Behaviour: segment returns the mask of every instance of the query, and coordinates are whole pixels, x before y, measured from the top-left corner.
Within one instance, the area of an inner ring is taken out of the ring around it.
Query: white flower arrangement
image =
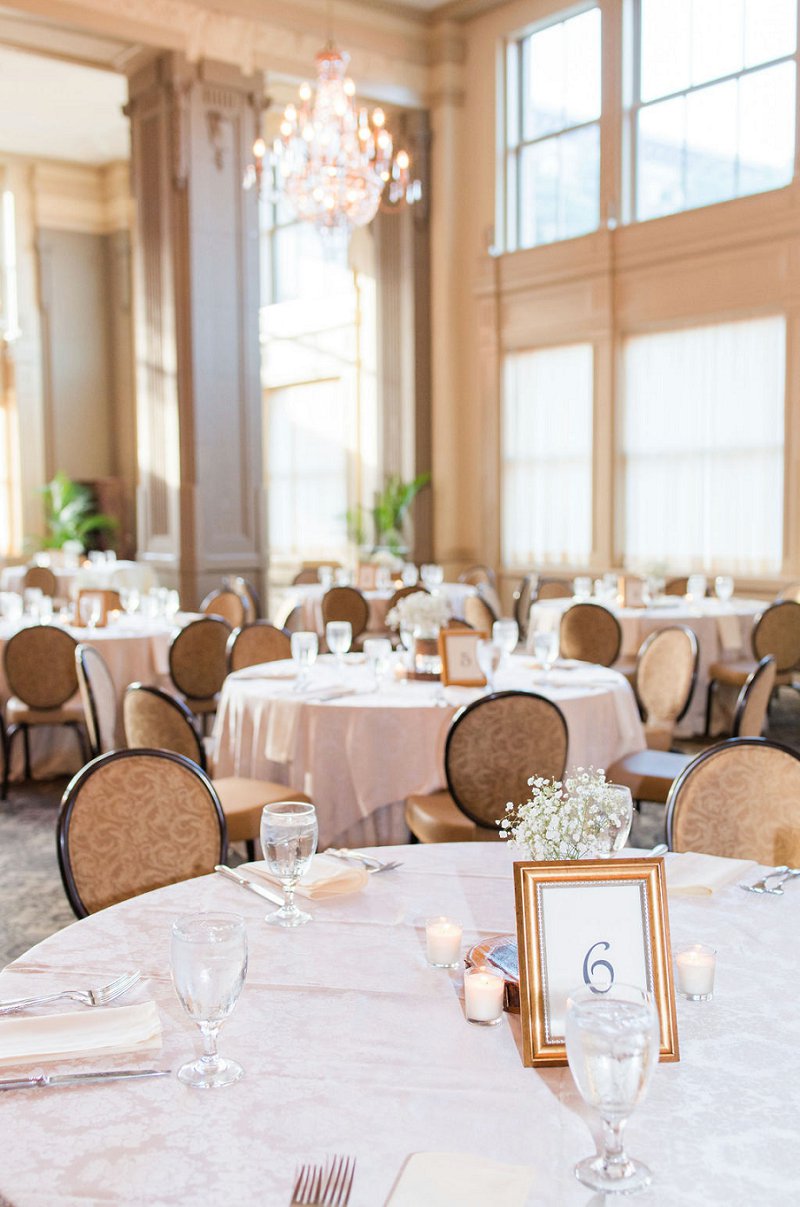
[[[593,854],[606,845],[600,841],[604,835],[616,834],[627,822],[621,815],[619,793],[608,791],[609,785],[603,770],[578,768],[573,775],[563,781],[534,777],[528,781],[531,790],[530,799],[520,804],[507,803],[504,818],[498,820],[501,838],[511,839],[534,860],[562,860],[579,859]]]
[[[418,591],[401,598],[386,616],[386,624],[393,629],[414,629],[418,628],[434,630],[441,629],[450,618],[451,612],[447,601],[443,596],[427,594],[423,591]]]

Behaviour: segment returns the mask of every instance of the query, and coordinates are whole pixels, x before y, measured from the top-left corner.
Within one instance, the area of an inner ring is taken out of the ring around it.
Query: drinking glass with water
[[[311,920],[311,915],[298,909],[294,899],[296,885],[308,868],[317,849],[318,825],[315,807],[311,803],[297,802],[283,802],[265,806],[262,813],[260,838],[264,856],[268,869],[281,883],[284,891],[284,903],[278,910],[268,915],[265,920],[269,924],[290,927],[302,925]]]

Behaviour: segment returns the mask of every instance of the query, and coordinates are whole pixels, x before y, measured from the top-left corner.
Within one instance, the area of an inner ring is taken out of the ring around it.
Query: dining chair
[[[208,615],[191,622],[176,633],[169,646],[169,672],[171,681],[193,712],[202,716],[204,721],[216,711],[219,695],[227,673],[227,644],[232,628],[222,617]]]
[[[708,673],[709,679],[706,704],[706,734],[710,734],[715,696],[720,686],[741,688],[760,660],[769,655],[774,658],[776,675],[774,691],[783,686],[794,686],[793,673],[800,663],[800,603],[788,599],[768,606],[755,621],[751,635],[752,658],[721,660],[710,665]]]
[[[674,577],[666,581],[663,591],[663,595],[674,596],[686,596],[688,589],[688,576]]]
[[[222,581],[223,587],[232,590],[244,599],[249,609],[249,618],[252,622],[262,617],[260,596],[254,584],[248,579],[240,575],[230,577],[224,577]]]
[[[538,584],[538,578],[536,574],[530,573],[523,577],[513,593],[513,614],[518,626],[520,637],[523,642],[527,636],[530,622],[530,611]]]
[[[612,666],[618,659],[622,642],[622,631],[618,620],[609,609],[595,603],[577,603],[568,608],[563,614],[560,627],[560,657],[567,659],[574,659],[608,667]]]
[[[291,585],[306,585],[315,584],[319,582],[318,568],[314,567],[304,567],[294,575]]]
[[[6,642],[3,653],[4,670],[10,693],[4,708],[7,738],[1,799],[6,799],[10,769],[10,757],[16,735],[22,733],[25,759],[25,779],[31,779],[31,765],[29,731],[32,727],[63,726],[74,730],[79,743],[82,760],[87,753],[83,720],[83,709],[79,695],[75,659],[76,640],[56,625],[38,624],[18,630]]]
[[[246,595],[240,593],[229,587],[224,587],[210,592],[201,602],[199,611],[205,615],[221,617],[233,628],[237,628],[254,618],[249,600]]]
[[[349,621],[352,628],[352,637],[354,645],[367,628],[369,617],[369,605],[364,595],[356,588],[348,586],[334,586],[325,593],[322,599],[322,607],[323,627],[330,621]]]
[[[500,617],[482,593],[465,596],[464,602],[464,619],[471,628],[491,634],[493,623]]]
[[[534,603],[543,600],[566,598],[573,598],[573,585],[571,580],[556,578],[540,577],[538,583],[534,598]]]
[[[90,644],[80,643],[75,647],[75,659],[77,678],[83,710],[85,724],[92,758],[116,748],[117,689],[107,665],[99,650]]]
[[[429,594],[428,590],[420,583],[412,586],[404,586],[396,590],[388,602],[387,607],[387,613],[393,609],[400,600],[416,593]]]
[[[527,797],[529,780],[533,775],[561,779],[566,765],[568,742],[567,724],[561,710],[550,700],[533,692],[507,691],[486,696],[462,708],[452,719],[445,744],[445,771],[448,790],[427,795],[415,794],[406,798],[405,819],[414,839],[425,843],[494,840],[500,838],[497,822],[505,816],[506,802],[522,803]]]
[[[726,857],[751,859],[761,864],[797,866],[800,861],[800,754],[781,744],[761,738],[739,737],[722,742],[699,755],[684,770],[671,787],[667,803],[667,841],[671,850],[699,852]]]
[[[478,587],[481,586],[488,586],[496,591],[497,587],[495,571],[489,566],[482,564],[477,564],[469,567],[458,575],[457,582]]]
[[[669,750],[676,726],[688,710],[696,683],[699,653],[697,638],[692,630],[685,626],[675,625],[650,633],[638,651],[633,679],[633,685],[644,726],[646,742],[649,749]]]
[[[278,660],[290,659],[291,655],[291,640],[287,634],[266,620],[256,620],[245,624],[233,631],[229,636],[227,646],[228,670],[232,672],[251,666]]]
[[[788,600],[800,602],[800,583],[795,582],[781,590],[776,597],[776,602]]]
[[[45,596],[53,597],[57,596],[57,578],[51,568],[44,566],[31,566],[26,569],[23,581],[23,589],[40,589]]]
[[[207,775],[193,762],[179,754],[156,749],[110,751],[89,762],[72,780],[63,795],[57,826],[57,846],[60,872],[69,903],[79,918],[151,890],[213,872],[215,865],[225,862],[227,853],[226,821],[217,795]]]
[[[761,737],[767,716],[768,706],[774,689],[776,677],[776,662],[772,656],[768,655],[761,659],[757,666],[751,673],[739,694],[735,709],[731,733],[731,737]]]
[[[228,841],[245,841],[250,859],[256,859],[256,841],[259,837],[261,816],[264,805],[288,800],[310,802],[310,798],[283,784],[237,776],[218,778],[214,776],[213,760],[199,731],[197,720],[183,702],[159,688],[136,683],[128,686],[123,699],[123,717],[126,741],[129,748],[143,748],[168,750],[189,759],[210,775],[226,820]]]

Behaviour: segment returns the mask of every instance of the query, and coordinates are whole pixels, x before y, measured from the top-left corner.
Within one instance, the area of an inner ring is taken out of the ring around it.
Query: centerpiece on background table
[[[438,647],[439,632],[449,621],[451,613],[447,600],[442,596],[419,591],[401,598],[386,616],[387,626],[399,632],[402,643],[413,659],[412,673],[415,677],[436,678],[441,674],[441,660]]]

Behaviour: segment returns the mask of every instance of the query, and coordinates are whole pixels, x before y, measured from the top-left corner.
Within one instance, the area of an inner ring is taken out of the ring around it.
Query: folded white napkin
[[[732,884],[748,878],[759,866],[755,861],[732,859],[691,852],[668,855],[666,862],[666,874],[668,893],[673,896],[709,896]]]
[[[298,895],[311,899],[321,899],[361,890],[368,882],[368,871],[364,865],[333,856],[318,854],[313,857],[310,867],[297,886],[296,891]],[[253,875],[257,879],[262,879],[272,887],[280,887],[280,881],[271,874],[263,860],[245,866],[242,870]]]
[[[67,1013],[29,1017],[10,1016],[0,1019],[0,1066],[15,1065],[32,1061],[39,1062],[73,1059],[77,1057],[142,1052],[161,1048],[161,1024],[155,1003],[150,1001],[142,1004],[107,1008],[102,1007]]]
[[[717,627],[720,643],[725,652],[739,652],[742,648],[742,636],[739,618],[734,615],[729,614],[717,616]]]
[[[442,1207],[485,1207],[489,1204],[505,1207],[524,1207],[534,1179],[532,1167],[507,1165],[463,1153],[416,1153],[409,1157],[387,1202],[387,1207]]]
[[[287,667],[284,662],[272,669],[273,664],[263,663],[251,666],[235,672],[231,677],[235,680],[245,680],[250,679],[284,681],[290,681],[297,678],[297,672],[292,665]]]

